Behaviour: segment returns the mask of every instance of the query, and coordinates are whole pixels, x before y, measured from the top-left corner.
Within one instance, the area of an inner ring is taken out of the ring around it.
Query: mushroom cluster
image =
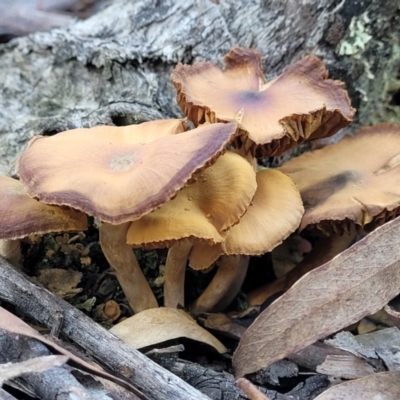
[[[187,262],[193,269],[204,270],[216,265],[218,269],[213,279],[202,295],[188,307],[195,313],[224,309],[233,299],[242,285],[251,255],[259,255],[272,250],[304,223],[304,210],[294,170],[258,169],[256,158],[279,155],[305,141],[330,136],[351,123],[355,111],[341,82],[328,79],[327,70],[316,57],[308,56],[291,65],[283,74],[268,83],[264,78],[260,53],[252,49],[234,48],[225,57],[223,70],[208,61],[192,65],[178,65],[173,72],[172,81],[177,90],[177,103],[196,128],[188,130],[187,119],[160,120],[122,127],[104,126],[66,131],[50,137],[36,136],[28,144],[18,163],[18,172],[22,187],[35,203],[94,217],[100,220],[100,244],[109,264],[113,268],[134,313],[159,306],[131,248],[169,248],[165,269],[164,304],[169,307],[185,306],[184,283]],[[76,229],[64,225],[60,230]],[[344,180],[352,178],[343,171]]]
[[[292,159],[282,165],[279,170],[292,178],[300,191],[305,211],[298,231],[308,231],[309,236],[323,236],[313,250],[291,271],[271,284],[267,284],[248,294],[250,305],[260,305],[275,293],[289,289],[295,281],[306,273],[328,261],[344,250],[354,241],[357,232],[363,230],[367,232],[400,215],[400,125],[384,123],[373,126],[360,128],[352,137],[347,137],[337,143]]]
[[[109,263],[115,271],[118,280],[134,312],[157,307],[157,302],[131,248],[126,241],[126,235],[131,222],[152,211],[167,201],[197,173],[211,164],[225,151],[225,146],[236,136],[237,128],[235,123],[206,125],[189,131],[185,120],[173,119],[147,122],[142,124],[120,127],[101,126],[88,129],[76,129],[60,133],[51,137],[37,136],[31,140],[18,162],[18,173],[29,195],[47,204],[68,206],[82,211],[97,218],[102,222],[100,228],[100,244]]]
[[[234,48],[224,58],[225,68],[222,70],[210,62],[202,62],[195,65],[178,65],[172,73],[172,81],[177,90],[177,100],[182,110],[195,124],[237,121],[239,125],[239,134],[232,143],[234,151],[248,160],[256,172],[258,157],[279,155],[305,141],[331,136],[352,122],[355,111],[351,106],[349,98],[341,82],[328,79],[328,72],[316,57],[308,56],[290,66],[284,73],[270,82],[266,82],[263,74],[260,53],[252,49]],[[209,287],[190,307],[192,312],[219,311],[226,307],[237,293],[243,281],[250,255],[259,255],[272,250],[297,229],[303,214],[302,202],[293,183],[287,176],[276,171],[257,171],[257,190],[252,204],[236,226],[232,227],[222,243],[207,248],[204,244],[197,244],[193,246],[189,264],[193,267],[200,265],[205,269],[221,255],[220,267]],[[204,254],[208,254],[208,261],[204,262]],[[198,254],[199,263],[194,255]]]

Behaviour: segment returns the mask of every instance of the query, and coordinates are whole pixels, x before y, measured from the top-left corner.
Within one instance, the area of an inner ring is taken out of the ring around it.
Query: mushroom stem
[[[185,273],[188,257],[192,247],[192,243],[187,239],[177,242],[169,249],[166,261],[165,268],[164,298],[164,306],[175,308],[179,305],[184,306],[184,289]]]
[[[134,313],[137,313],[144,310],[158,307],[158,303],[139,265],[135,255],[131,247],[126,242],[126,234],[131,222],[127,222],[119,225],[114,225],[107,223],[102,223],[99,230],[100,234],[100,245],[105,256],[110,265],[115,271],[116,276],[122,289],[125,294]]]
[[[249,262],[249,256],[240,256],[240,255],[231,256],[223,255],[218,262],[219,267],[215,276],[202,294],[190,305],[190,311],[196,314],[204,312],[218,312],[224,310],[232,301],[239,291],[246,275]]]
[[[350,232],[321,239],[316,245],[295,268],[290,271],[273,282],[260,287],[248,293],[248,301],[250,306],[262,305],[268,298],[277,293],[286,291],[298,280],[308,272],[324,264],[349,247],[354,242],[356,235],[356,230],[354,224],[353,224]]]
[[[4,257],[8,261],[17,268],[21,268],[21,261],[22,257],[20,245],[21,239],[0,239],[0,256]]]

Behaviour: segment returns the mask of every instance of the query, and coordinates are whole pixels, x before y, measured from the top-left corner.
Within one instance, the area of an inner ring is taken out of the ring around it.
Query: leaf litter
[[[40,270],[38,275],[36,279],[40,283],[55,294],[60,297],[65,298],[70,298],[81,292],[82,292],[83,288],[77,288],[77,286],[80,282],[82,278],[82,272],[71,270],[69,269],[67,270],[59,268],[52,268],[48,269]]]
[[[205,325],[205,327],[214,331],[218,331],[238,341],[244,334],[248,325],[253,321],[255,317],[259,312],[259,307],[251,307],[242,312],[236,312],[225,314],[210,314],[206,315],[206,319],[202,322],[203,315],[200,319],[200,323]],[[306,363],[310,361],[310,356],[304,356],[304,351],[310,348],[310,351],[314,356],[316,348],[314,344],[299,352],[291,354],[288,358],[293,361],[301,368],[306,368],[306,371],[316,371],[317,366],[321,366],[327,357],[327,361],[333,361],[329,356],[332,355],[336,355],[334,347],[328,347],[319,357],[318,361],[312,361],[310,365]],[[281,391],[285,392],[290,389],[291,386],[287,384],[290,374],[282,374],[279,378],[273,381],[269,381],[268,379],[263,383],[255,377],[252,377],[253,382],[263,386],[267,385],[271,385]],[[297,378],[297,382],[303,382],[305,388],[309,385],[313,384],[313,378],[317,378],[318,376],[322,377],[325,375],[318,375],[312,378],[307,378],[307,374],[302,376],[302,371]],[[311,399],[316,395],[322,391],[325,386],[326,389],[326,383],[314,392],[310,389],[307,393],[307,389],[301,393],[304,394],[299,398]],[[231,340],[225,338],[221,341],[229,347],[234,347],[230,341]],[[330,370],[324,372],[330,375],[333,379],[334,375],[334,371]],[[103,303],[96,307],[96,313],[98,312],[97,308],[104,308],[105,304]],[[126,308],[121,302],[121,300],[118,300],[118,304],[122,306],[122,310]],[[77,298],[81,296],[79,294],[72,299],[72,302],[75,302]],[[229,371],[229,362],[224,369]],[[292,390],[296,394],[301,392],[296,392],[296,388]],[[79,261],[80,254],[77,254],[77,260]],[[81,271],[84,271],[84,276],[86,275],[86,271],[82,268]],[[155,351],[162,351],[162,349],[156,348]],[[54,264],[48,264],[47,268],[52,266]],[[95,316],[96,320],[100,320],[101,318]],[[268,372],[269,368],[261,370]],[[318,342],[315,344],[323,345],[323,343]],[[104,300],[111,298],[108,295]],[[86,294],[86,288],[82,294]],[[156,343],[153,346],[159,347]],[[376,369],[377,372],[383,369]],[[67,249],[66,253],[69,253],[69,249]],[[159,264],[159,260],[158,262],[154,264]],[[317,348],[318,351],[322,349]],[[314,396],[311,394],[315,392]],[[353,360],[356,364],[357,361]],[[334,368],[338,364],[335,364]],[[213,368],[211,363],[210,366]],[[123,315],[121,321],[124,317]],[[86,242],[85,246],[87,246]]]
[[[68,359],[68,356],[63,355],[53,355],[49,356],[45,356],[37,357],[24,361],[16,363],[12,363],[0,364],[0,388],[7,380],[15,378],[23,374],[32,373],[38,373],[43,372],[47,370],[56,366],[60,366],[66,363]]]
[[[373,375],[347,382],[334,386],[315,398],[315,400],[360,400],[371,399],[394,400],[398,400],[400,397],[400,372],[382,372]]]
[[[240,377],[268,366],[274,362],[302,349],[311,344],[358,321],[362,318],[378,311],[400,292],[400,247],[396,238],[400,237],[400,219],[398,218],[377,229],[329,262],[305,275],[288,291],[261,314],[244,334],[233,357],[233,363],[236,375]]]
[[[215,314],[208,314],[203,322],[206,327],[215,331],[219,331],[225,335],[229,336],[235,340],[239,340],[245,333],[247,326],[255,319],[254,315],[257,315],[259,312],[259,307],[253,307],[248,309],[241,313]],[[323,371],[327,374],[333,379],[338,379],[333,377],[335,376],[335,368],[338,364],[334,358],[330,357],[331,355],[335,355],[335,350],[332,346],[324,351],[324,354],[320,355],[318,362],[313,362],[304,367],[308,371],[316,371],[316,368],[321,366],[327,358],[327,362],[335,361],[333,368],[334,369]],[[283,375],[273,382],[267,380],[263,383],[254,377],[252,377],[253,383],[256,383],[265,387],[265,385],[271,385],[281,391],[285,392],[294,386],[287,385],[290,375],[289,373],[287,376]],[[310,356],[305,357],[301,350],[297,353],[293,353],[287,357],[292,360],[301,368],[303,368],[304,361],[310,361]],[[300,372],[300,375],[296,378],[294,378],[298,380],[292,382],[302,382],[307,389],[307,385],[312,385],[313,378],[323,377],[326,375],[317,375],[311,378],[307,378],[307,372],[305,372],[305,376],[301,374],[304,372]],[[305,390],[300,398],[305,399],[312,399],[316,395],[322,391],[325,386],[326,389],[326,383],[317,390],[307,392],[307,390]],[[229,347],[234,347],[231,342],[229,338],[225,338],[221,341]],[[342,379],[344,379],[351,376],[351,372],[345,371],[343,375],[348,374],[347,376],[340,376],[340,374],[336,374]],[[96,307],[95,314],[97,314],[99,310],[97,308],[102,309],[106,306],[103,303]],[[312,347],[316,345],[308,346],[304,351],[308,349],[314,354],[315,347]],[[124,311],[126,308],[119,298],[118,303]],[[82,295],[78,294],[78,296],[76,296],[72,299],[72,303],[77,301],[73,299],[78,299]],[[115,297],[107,295],[107,297],[103,297],[103,301]],[[225,360],[226,367],[223,369],[229,371],[229,364]],[[86,271],[83,267],[80,271],[84,271],[84,276],[86,275]],[[375,372],[381,371],[383,369],[375,368]],[[77,254],[77,258],[78,262],[81,254]],[[51,267],[55,263],[50,263],[47,267]],[[68,255],[70,252],[68,247],[67,252],[64,248],[64,252],[65,250]],[[97,321],[103,318],[95,317]],[[293,389],[294,393],[298,393],[296,389]],[[84,290],[83,295],[87,293],[85,288]],[[366,371],[369,367],[364,365]],[[356,363],[359,363],[359,361],[352,360]],[[93,268],[90,266],[88,272]],[[316,343],[322,345],[323,343],[318,342]],[[159,346],[156,343],[152,346]],[[270,369],[263,369],[264,372]],[[155,351],[161,351],[163,350],[157,349]],[[296,358],[295,354],[300,355]],[[368,365],[369,360],[365,361]],[[156,265],[160,262],[159,261],[154,264]],[[203,321],[200,317],[200,323]],[[87,246],[87,242],[83,247]],[[111,321],[115,318],[110,318]],[[212,369],[213,368],[211,363],[210,365]],[[123,321],[124,316],[123,314],[122,319]],[[285,395],[288,396],[289,392]],[[79,286],[83,285],[81,283]],[[247,319],[250,321],[245,321]],[[123,313],[126,315],[126,312]],[[304,369],[300,370],[304,371]],[[392,361],[395,362],[396,360]]]
[[[191,316],[182,310],[171,308],[161,307],[163,308],[155,308],[142,311],[114,326],[110,331],[122,340],[136,348],[141,348],[158,344],[173,339],[184,337],[202,342],[213,347],[220,353],[228,352],[225,346],[205,329],[199,326]]]

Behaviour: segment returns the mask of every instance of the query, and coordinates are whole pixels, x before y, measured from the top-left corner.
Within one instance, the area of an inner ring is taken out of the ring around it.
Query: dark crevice
[[[394,92],[389,103],[391,105],[396,106],[400,106],[400,90],[398,90]]]

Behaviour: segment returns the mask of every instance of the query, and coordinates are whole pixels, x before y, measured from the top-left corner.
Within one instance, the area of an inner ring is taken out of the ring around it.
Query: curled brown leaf
[[[397,242],[400,235],[400,219],[398,218],[379,228],[329,262],[305,275],[287,292],[261,314],[243,336],[233,357],[233,363],[238,377],[258,370],[305,347],[326,336],[358,321],[365,316],[376,312],[384,306],[387,302],[398,294],[400,286],[400,247]]]

